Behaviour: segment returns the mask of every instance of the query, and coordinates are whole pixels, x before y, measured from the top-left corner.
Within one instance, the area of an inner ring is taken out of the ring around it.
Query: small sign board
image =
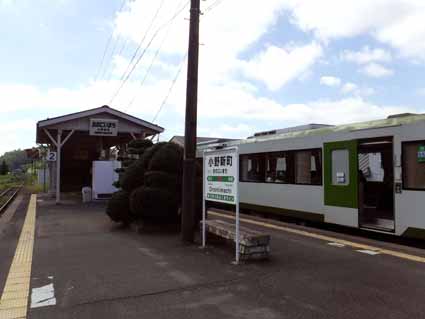
[[[418,162],[423,163],[425,163],[425,145],[423,145],[418,147],[418,152],[417,154]]]
[[[90,119],[90,126],[89,131],[91,136],[117,136],[118,132],[118,120],[108,119]]]
[[[53,151],[48,151],[47,154],[47,159],[46,157],[47,161],[49,161],[53,162],[57,161],[57,152]]]
[[[237,202],[238,181],[237,177],[238,173],[238,158],[235,149],[225,150],[217,152],[207,153],[206,152],[204,160],[205,174],[205,200],[235,205]]]
[[[205,151],[203,157],[203,216],[202,239],[202,246],[205,247],[206,243],[206,229],[205,225],[206,221],[206,211],[205,202],[209,201],[229,204],[235,206],[236,216],[235,226],[236,234],[235,242],[236,254],[236,263],[239,262],[239,196],[238,188],[239,180],[239,154],[237,148],[229,148],[227,149],[209,151]]]

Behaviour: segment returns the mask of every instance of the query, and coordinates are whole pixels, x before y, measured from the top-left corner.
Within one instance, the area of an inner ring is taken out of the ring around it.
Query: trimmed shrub
[[[172,174],[178,175],[182,175],[183,165],[183,148],[178,145],[174,143],[166,143],[155,153],[150,161],[148,169],[150,171],[163,171]]]
[[[163,146],[167,144],[167,142],[159,142],[161,143],[154,144],[152,147],[148,148],[142,156],[143,163],[145,171],[147,171],[152,158]]]
[[[123,168],[127,168],[133,164],[135,160],[133,159],[131,159],[127,158],[126,160],[122,161],[122,166]]]
[[[120,184],[119,180],[114,182],[113,181],[112,186],[114,186],[116,188],[120,188]]]
[[[179,199],[175,192],[171,192],[160,188],[144,187],[140,187],[132,192],[130,199],[130,206],[132,213],[145,220],[160,222],[175,222],[178,217]]]
[[[108,202],[106,210],[106,214],[110,217],[112,221],[116,222],[120,222],[124,224],[129,224],[134,220],[133,216],[130,211],[129,202],[129,193],[124,191],[118,191],[113,194],[111,198]]]
[[[178,178],[178,176],[161,171],[149,171],[145,173],[144,181],[144,185],[148,187],[158,188],[165,189],[170,191],[174,191],[181,192],[181,178]]]
[[[130,148],[137,149],[146,149],[152,146],[153,144],[154,143],[150,140],[144,139],[135,139],[137,140],[133,140],[128,143],[128,147]]]
[[[140,186],[143,185],[144,179],[144,174],[145,170],[144,168],[143,159],[140,159],[135,161],[128,167],[127,167],[120,180],[121,187],[125,190],[130,193],[135,189]]]
[[[114,170],[116,171],[115,172],[119,174],[124,172],[126,170],[123,168],[118,168]]]

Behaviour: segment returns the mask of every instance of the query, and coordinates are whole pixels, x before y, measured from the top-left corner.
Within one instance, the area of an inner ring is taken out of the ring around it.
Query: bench
[[[270,235],[265,234],[255,230],[250,229],[241,225],[239,228],[239,238],[240,258],[241,260],[254,259],[265,259],[269,257],[270,249]],[[206,233],[210,233],[216,236],[229,240],[236,241],[236,227],[235,222],[231,223],[221,220],[206,220]],[[201,222],[201,232],[202,230],[202,220]]]

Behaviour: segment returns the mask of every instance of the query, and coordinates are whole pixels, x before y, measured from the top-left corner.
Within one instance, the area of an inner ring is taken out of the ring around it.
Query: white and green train
[[[425,238],[425,115],[401,114],[386,119],[345,125],[333,126],[313,124],[284,130],[259,133],[248,139],[212,145],[198,145],[198,155],[206,148],[238,147],[240,156],[240,175],[239,188],[241,209],[280,214],[293,217],[395,234],[401,236]]]

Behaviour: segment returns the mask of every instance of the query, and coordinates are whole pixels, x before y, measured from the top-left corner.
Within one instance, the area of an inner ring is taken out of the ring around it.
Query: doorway
[[[395,228],[394,207],[394,185],[393,152],[393,137],[360,140],[358,144],[358,184],[359,218],[359,226],[363,228],[367,228],[390,232],[394,232]]]

